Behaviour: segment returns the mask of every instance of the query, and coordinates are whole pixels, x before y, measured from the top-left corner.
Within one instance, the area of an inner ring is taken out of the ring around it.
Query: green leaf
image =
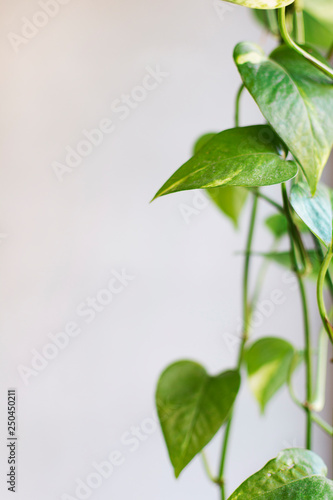
[[[283,7],[291,4],[295,1],[293,0],[227,0],[228,2],[233,3],[254,9],[274,9]]]
[[[304,58],[287,46],[278,47],[268,58],[264,53],[261,48],[254,44],[248,43],[240,43],[235,48],[234,57],[239,71],[246,87],[254,98],[264,116],[284,142],[294,157],[301,165],[313,194],[328,158],[333,144],[333,87],[331,79],[325,75]],[[317,59],[324,60],[319,54],[315,53]],[[308,49],[312,54],[314,49]]]
[[[326,479],[327,469],[321,458],[311,451],[296,448],[282,451],[276,458],[270,461],[259,471],[246,480],[229,498],[229,500],[332,500],[333,496],[333,482]]]
[[[262,412],[264,412],[266,406],[269,401],[275,394],[287,381],[290,368],[294,355],[295,351],[292,345],[283,339],[271,337],[262,338],[254,343],[247,349],[245,357],[250,388],[252,392],[259,404]]]
[[[329,190],[323,185],[318,185],[317,187],[316,194],[312,197],[309,189],[306,183],[300,182],[293,185],[291,190],[290,201],[293,208],[298,215],[307,226],[326,246],[330,246],[332,239],[332,221],[333,215],[331,197]]]
[[[319,21],[323,23],[328,23],[333,25],[333,4],[331,0],[304,0],[304,6],[305,10],[311,14]]]
[[[227,185],[249,187],[255,187],[282,183],[294,177],[297,173],[297,166],[294,162],[286,161],[280,157],[279,153],[283,154],[283,145],[278,137],[268,125],[260,125],[259,126],[241,127],[227,130],[217,134],[202,146],[196,154],[173,174],[157,193],[154,198],[179,191],[204,188],[213,188]]]
[[[243,209],[247,199],[248,195],[248,191],[246,188],[230,186],[226,186],[224,187],[208,189],[207,188],[207,192],[216,205],[220,208],[220,210],[230,218],[233,222],[235,227],[239,227],[238,226],[239,217]]]
[[[220,210],[232,220],[235,227],[238,227],[238,223],[239,217],[246,202],[248,196],[248,192],[245,188],[232,186],[225,186],[223,187],[206,189],[207,193]],[[194,155],[211,139],[217,134],[215,133],[208,133],[199,138],[194,147]]]
[[[203,449],[219,430],[229,415],[240,386],[240,374],[236,371],[228,371],[216,376],[210,376],[202,366],[191,361],[180,361],[169,366],[161,375],[156,392],[156,401],[159,418],[171,461],[177,478],[190,461]]]
[[[288,229],[288,223],[286,217],[282,214],[275,214],[271,216],[270,216],[265,220],[265,224],[266,226],[277,239],[281,238],[283,236],[287,233]]]
[[[263,253],[253,252],[252,255],[255,256],[260,256],[268,259],[273,261],[278,264],[291,270],[292,270],[292,263],[291,256],[289,251],[283,251],[281,252],[273,252]],[[315,250],[308,250],[307,253],[312,267],[311,272],[306,276],[316,281],[321,267],[321,263]],[[333,262],[331,265],[331,272],[333,269]]]

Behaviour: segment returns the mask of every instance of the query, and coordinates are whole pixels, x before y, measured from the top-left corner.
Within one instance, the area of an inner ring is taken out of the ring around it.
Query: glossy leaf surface
[[[301,165],[313,194],[328,158],[333,145],[333,85],[331,80],[303,57],[299,55],[293,50],[286,46],[279,47],[268,58],[264,53],[261,48],[254,44],[248,43],[241,43],[236,46],[234,54],[236,64],[246,87],[254,98],[264,116],[284,142],[295,158]],[[316,53],[318,59],[323,60],[322,56]]]
[[[238,227],[238,221],[247,199],[248,195],[248,190],[241,187],[227,186],[217,188],[207,189],[207,193],[220,210],[231,219],[236,227]],[[211,139],[217,134],[215,133],[208,133],[199,138],[194,147],[194,155]]]
[[[327,469],[321,458],[314,453],[308,450],[294,448],[286,450],[280,453],[277,458],[272,460],[265,465],[265,467],[246,480],[229,498],[229,500],[332,500],[333,490],[333,483],[326,478]]]
[[[312,197],[311,193],[307,184],[303,182],[292,185],[290,197],[290,202],[293,208],[300,218],[315,235],[327,246],[331,245],[332,237],[332,220],[333,216],[331,196],[329,190],[323,185],[318,185],[315,195]]]
[[[251,391],[257,400],[263,413],[267,404],[274,395],[287,381],[292,359],[293,359],[295,351],[292,345],[283,339],[270,337],[271,338],[262,338],[254,343],[246,352],[246,357],[245,357],[248,375],[249,383]]]
[[[194,156],[175,172],[156,194],[154,198],[168,194],[185,190],[204,188],[213,188],[227,185],[247,187],[256,187],[281,183],[294,177],[297,173],[297,165],[291,161],[286,161],[279,156],[283,153],[283,146],[280,140],[268,125],[260,125],[259,126],[241,127],[227,130],[217,134],[202,146]]]
[[[202,366],[191,361],[181,361],[171,365],[164,371],[159,380],[156,395],[157,410],[171,461],[177,478],[183,469],[208,443],[214,436],[228,417],[239,389],[240,377],[238,371],[228,371],[216,376],[210,376]]]

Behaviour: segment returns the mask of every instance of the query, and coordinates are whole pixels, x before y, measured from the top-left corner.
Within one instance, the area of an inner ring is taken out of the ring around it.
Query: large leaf
[[[202,188],[213,188],[227,185],[249,187],[263,186],[281,183],[294,177],[297,173],[297,167],[295,162],[286,161],[280,157],[279,153],[283,154],[283,145],[278,137],[268,125],[260,125],[259,126],[241,127],[227,130],[217,134],[202,146],[194,156],[175,172],[156,194],[155,198],[171,193],[186,190]]]
[[[327,468],[321,458],[311,451],[300,449],[289,449],[280,453],[277,458],[270,461],[259,471],[246,480],[229,498],[229,500],[332,500],[333,496],[333,482],[326,479]]]
[[[158,413],[171,461],[177,478],[186,465],[209,443],[228,417],[239,389],[240,381],[240,374],[236,371],[228,371],[216,376],[210,376],[202,366],[191,361],[180,361],[169,366],[160,377],[156,393],[156,401]]]
[[[248,196],[248,190],[242,187],[228,186],[206,189],[207,193],[220,210],[231,219],[236,227],[238,227],[238,220]],[[194,155],[211,139],[217,134],[215,133],[207,133],[198,139],[194,147]]]
[[[251,43],[241,43],[236,46],[234,54],[235,61],[245,85],[256,101],[264,116],[285,143],[295,158],[301,165],[311,188],[311,192],[314,193],[323,169],[328,159],[333,143],[333,87],[332,80],[316,68],[308,61],[287,46],[278,47],[268,58],[259,46]],[[323,60],[321,56],[316,53],[316,57]]]
[[[332,239],[332,220],[333,216],[331,196],[329,190],[323,185],[317,185],[316,195],[312,196],[307,184],[303,182],[298,183],[293,185],[291,190],[290,201],[293,208],[298,215],[308,227],[326,246],[330,246]]]
[[[291,364],[293,358],[295,353],[294,347],[288,342],[279,338],[269,337],[267,338],[262,338],[254,343],[247,349],[245,358],[247,369],[250,388],[252,392],[259,404],[262,412],[264,411],[266,406],[269,401],[282,386],[287,382]]]
[[[228,2],[233,3],[247,7],[255,9],[274,9],[286,6],[291,4],[295,1],[293,0],[227,0]]]

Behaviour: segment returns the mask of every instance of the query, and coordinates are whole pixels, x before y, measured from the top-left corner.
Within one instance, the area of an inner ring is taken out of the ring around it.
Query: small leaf
[[[295,162],[286,161],[280,157],[279,153],[283,154],[284,147],[277,135],[266,125],[239,127],[221,132],[205,143],[193,157],[175,172],[156,194],[155,198],[167,194],[185,190],[204,188],[213,188],[227,185],[249,187],[255,187],[282,183],[294,177],[297,173],[297,167]]]
[[[228,2],[233,3],[254,9],[275,9],[283,7],[291,4],[295,1],[293,0],[227,0]]]
[[[226,186],[224,187],[208,189],[207,188],[207,192],[211,198],[224,214],[228,216],[233,222],[235,227],[239,227],[238,226],[239,217],[243,209],[247,199],[248,195],[248,191],[246,188],[230,186]]]
[[[265,224],[266,226],[277,239],[281,238],[283,236],[287,233],[288,229],[288,223],[286,217],[282,214],[275,214],[271,216],[270,216],[265,220]]]
[[[238,223],[239,217],[246,202],[248,195],[247,189],[240,187],[226,186],[224,187],[206,189],[207,193],[220,210],[231,219],[236,227],[238,227]],[[194,147],[194,155],[211,139],[217,134],[215,133],[208,133],[199,138]]]
[[[216,376],[209,376],[204,368],[200,365],[191,361],[180,361],[169,366],[161,375],[156,392],[156,401],[159,418],[171,461],[177,478],[190,461],[203,449],[219,430],[229,415],[240,386],[240,374],[236,371],[228,371]]]
[[[262,338],[254,343],[246,352],[246,362],[250,388],[260,405],[261,411],[264,412],[266,406],[269,401],[275,394],[287,381],[291,363],[293,359],[295,351],[292,345],[283,339],[270,337],[271,338]]]
[[[300,182],[292,186],[290,197],[290,201],[293,208],[298,215],[312,232],[327,246],[330,246],[332,239],[332,221],[333,215],[331,197],[329,190],[323,185],[318,185],[317,187],[316,194],[312,197],[309,189],[306,183]]]
[[[285,143],[292,154],[302,167],[313,194],[329,156],[333,145],[333,87],[331,79],[325,75],[304,58],[287,46],[279,46],[268,58],[259,46],[249,43],[241,43],[236,46],[234,53],[235,62],[245,85],[257,103],[265,118]],[[311,49],[307,49],[323,62],[322,56]]]
[[[292,264],[291,256],[289,251],[283,251],[279,252],[270,252],[266,253],[254,252],[251,254],[254,256],[260,256],[273,261],[278,264],[291,270],[293,269]],[[311,270],[307,277],[314,280],[317,280],[318,276],[321,266],[321,262],[315,250],[308,250],[307,252],[310,262],[311,266]],[[333,261],[331,267],[331,271],[333,271]]]
[[[259,471],[246,480],[227,500],[332,500],[333,496],[333,482],[326,479],[327,469],[321,458],[311,451],[296,448],[284,450],[276,458],[270,461]]]

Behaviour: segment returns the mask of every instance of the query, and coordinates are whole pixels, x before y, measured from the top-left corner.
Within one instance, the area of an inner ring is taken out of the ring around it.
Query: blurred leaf
[[[307,226],[313,234],[319,238],[326,246],[330,246],[332,239],[332,220],[333,216],[331,195],[327,187],[323,185],[317,185],[316,195],[312,196],[307,184],[303,182],[298,183],[293,185],[291,190],[290,199],[291,204],[294,210]]]
[[[238,371],[230,371],[224,372],[217,376],[210,376],[202,366],[191,361],[180,361],[169,366],[162,374],[159,380],[156,395],[156,401],[158,413],[162,429],[176,477],[178,477],[187,464],[203,449],[219,430],[229,415],[240,386],[240,376]]]
[[[226,186],[224,187],[208,189],[207,188],[207,192],[216,205],[220,208],[221,211],[231,219],[236,227],[238,227],[238,221],[247,199],[248,195],[248,191],[246,188],[230,186]]]
[[[288,231],[288,223],[286,217],[282,214],[275,214],[271,216],[270,216],[265,220],[265,224],[266,226],[276,238],[280,238],[285,235]]]
[[[193,157],[175,172],[156,194],[155,198],[167,194],[185,190],[204,188],[213,188],[227,185],[249,187],[253,187],[278,184],[295,177],[298,169],[295,162],[286,161],[279,156],[284,147],[277,135],[266,125],[239,127],[221,132],[205,143]]]
[[[229,498],[229,500],[332,500],[333,496],[333,482],[326,479],[327,469],[321,458],[314,453],[308,450],[294,448],[285,450],[278,455],[276,459],[269,461],[264,468],[259,471],[246,480]]]
[[[270,337],[268,338],[262,338],[254,343],[247,349],[245,359],[246,363],[250,388],[252,392],[259,404],[262,412],[264,412],[266,406],[269,401],[282,386],[287,382],[291,364],[295,351],[292,345],[288,342],[279,338]]]

